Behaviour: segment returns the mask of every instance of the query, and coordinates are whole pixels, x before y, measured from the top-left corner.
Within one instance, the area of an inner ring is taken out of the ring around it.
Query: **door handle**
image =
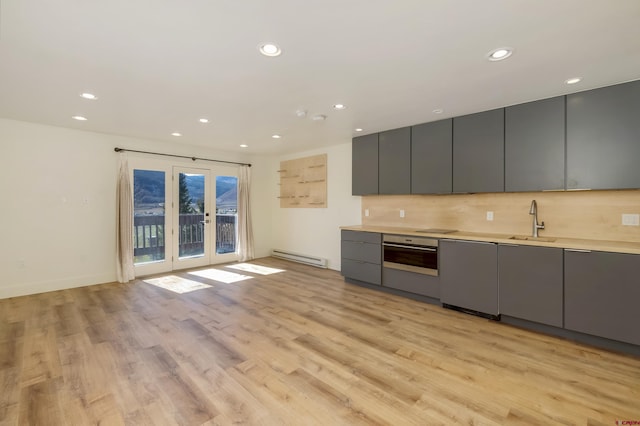
[[[200,221],[200,223],[204,224],[208,224],[211,222],[209,221],[211,220],[207,219],[203,221]]]

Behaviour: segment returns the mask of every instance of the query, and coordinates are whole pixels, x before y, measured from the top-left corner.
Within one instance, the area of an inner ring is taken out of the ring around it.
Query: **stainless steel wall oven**
[[[389,268],[397,269],[429,275],[434,276],[438,276],[438,240],[433,238],[421,237],[416,237],[384,234],[383,237],[383,266]]]

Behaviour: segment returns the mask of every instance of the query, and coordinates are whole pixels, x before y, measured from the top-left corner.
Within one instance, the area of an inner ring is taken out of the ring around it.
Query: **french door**
[[[213,193],[211,187],[211,172],[207,169],[201,169],[181,167],[173,167],[173,222],[172,226],[173,244],[173,269],[182,269],[203,266],[210,263],[212,238],[216,235],[212,229],[211,212],[211,197]]]
[[[237,247],[237,169],[230,167],[200,168],[178,166],[147,160],[132,160],[134,211],[134,261],[137,276],[141,276],[238,260]]]

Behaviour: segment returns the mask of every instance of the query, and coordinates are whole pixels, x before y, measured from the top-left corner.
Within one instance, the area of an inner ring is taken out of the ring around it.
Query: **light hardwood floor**
[[[181,289],[200,282],[211,287],[178,294],[139,280],[129,284],[108,284],[0,300],[0,425],[63,425],[116,424],[148,425],[181,424],[318,425],[555,424],[615,425],[617,420],[640,420],[640,359],[541,335],[434,306],[343,283],[340,273],[268,258],[251,263],[286,270],[267,275],[219,266],[198,275],[182,272],[163,281],[177,281]],[[200,276],[226,270],[217,282]],[[251,278],[227,284],[236,276],[231,272]]]

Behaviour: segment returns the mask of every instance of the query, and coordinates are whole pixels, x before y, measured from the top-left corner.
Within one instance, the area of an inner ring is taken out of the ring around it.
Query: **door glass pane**
[[[205,248],[205,174],[183,173],[179,173],[179,257],[200,257],[204,256]]]
[[[133,170],[134,224],[134,263],[138,264],[165,260],[165,173],[161,171],[145,170]]]
[[[237,227],[237,205],[238,196],[237,192],[238,184],[238,178],[233,176],[216,176],[216,254],[236,253]]]

